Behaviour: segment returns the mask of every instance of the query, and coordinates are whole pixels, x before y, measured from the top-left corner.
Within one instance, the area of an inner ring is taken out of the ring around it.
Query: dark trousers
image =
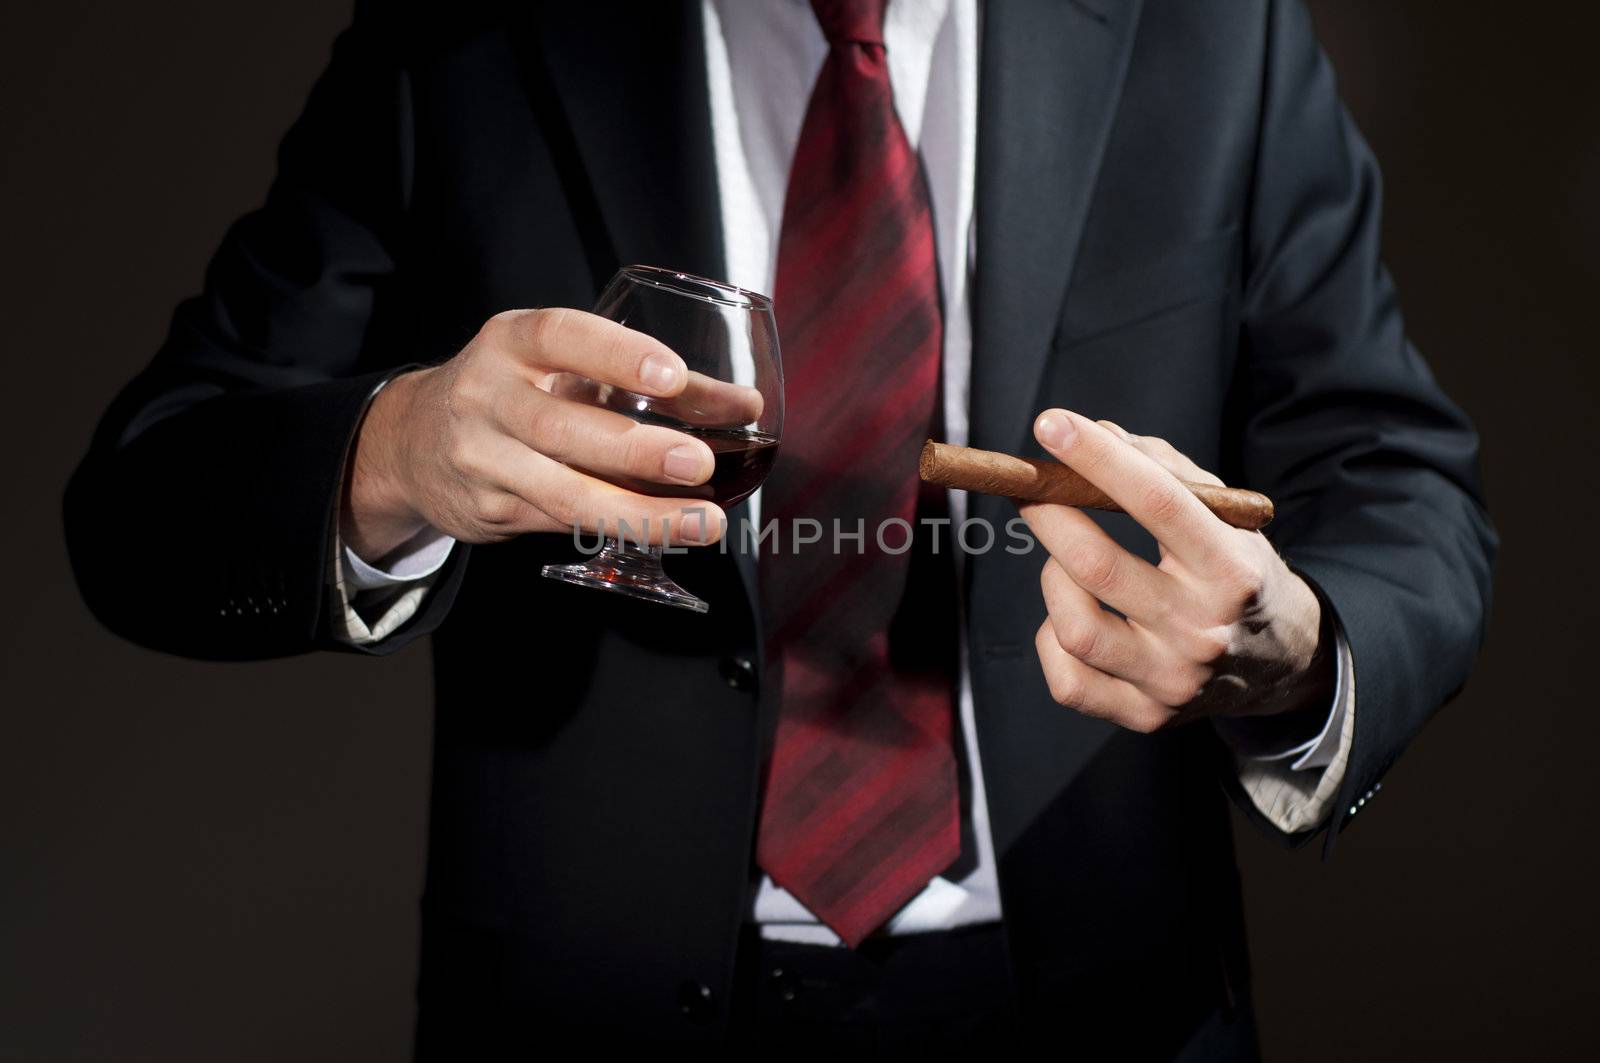
[[[966,1046],[994,1049],[1015,1033],[1015,1006],[1002,929],[997,922],[934,933],[870,939],[855,950],[763,940],[755,927],[747,927],[741,942],[732,1007],[732,1040],[749,1046],[920,1047],[951,1049]]]
[[[734,1046],[767,1051],[789,1048],[982,1050],[990,1053],[1036,1049],[1041,1032],[1069,1047],[1076,1058],[1134,1063],[1244,1063],[1259,1060],[1248,984],[1235,986],[1231,1001],[1210,1012],[1206,1003],[1182,994],[1161,996],[1135,980],[1101,986],[1102,992],[1085,994],[1058,989],[1019,1008],[1003,932],[997,923],[947,931],[869,940],[856,950],[762,940],[753,926],[741,935],[730,1002],[728,1040]],[[518,967],[496,937],[459,942],[449,964],[425,953],[415,1051],[416,1060],[488,1060],[533,1058],[547,1051],[551,1032],[577,1033],[608,1044],[647,1047],[674,1038],[674,1031],[657,1029],[648,1036],[625,1021],[604,1024],[594,1019],[609,1003],[604,997],[560,1011],[544,1000],[538,987],[518,980]],[[548,959],[531,952],[523,972],[546,977]]]

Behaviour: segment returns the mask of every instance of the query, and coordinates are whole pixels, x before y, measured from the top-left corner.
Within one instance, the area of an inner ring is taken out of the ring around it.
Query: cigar
[[[1117,512],[1123,508],[1074,470],[1058,462],[1029,459],[1005,454],[927,441],[921,453],[919,464],[920,479],[943,487],[1011,497],[1019,501],[1052,503]],[[1275,514],[1272,500],[1263,494],[1243,489],[1184,481],[1184,485],[1213,513],[1230,526],[1256,531],[1269,523]]]

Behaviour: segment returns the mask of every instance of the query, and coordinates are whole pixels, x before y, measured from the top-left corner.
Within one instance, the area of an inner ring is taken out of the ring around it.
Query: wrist
[[[1336,683],[1335,636],[1331,611],[1326,608],[1319,593],[1297,573],[1289,572],[1294,603],[1284,641],[1289,650],[1290,668],[1273,699],[1275,703],[1269,711],[1286,713],[1314,707],[1325,707],[1332,697]]]
[[[408,372],[394,378],[376,394],[358,427],[345,475],[341,499],[339,528],[342,541],[364,560],[374,564],[426,528],[428,522],[412,501],[405,450],[404,426],[412,420],[407,415],[422,372]]]

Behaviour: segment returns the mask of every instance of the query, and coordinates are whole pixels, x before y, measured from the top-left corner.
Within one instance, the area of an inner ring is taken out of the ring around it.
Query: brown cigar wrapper
[[[921,480],[948,488],[1007,496],[1019,501],[1053,503],[1122,513],[1122,507],[1072,469],[1056,461],[1044,461],[929,441],[925,444],[918,463]],[[1183,481],[1186,487],[1214,514],[1229,525],[1246,530],[1260,530],[1274,518],[1274,504],[1267,496],[1250,490]]]

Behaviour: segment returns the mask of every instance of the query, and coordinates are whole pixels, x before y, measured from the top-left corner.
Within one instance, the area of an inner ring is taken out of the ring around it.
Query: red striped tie
[[[959,811],[949,665],[915,672],[890,657],[889,629],[904,596],[918,493],[917,454],[934,421],[942,343],[937,264],[928,194],[920,165],[894,110],[882,33],[885,0],[812,0],[830,50],[812,94],[789,178],[778,256],[775,302],[786,362],[787,419],[781,461],[763,488],[764,518],[778,521],[777,550],[762,557],[761,578],[768,658],[780,676],[781,703],[757,837],[761,867],[852,947],[880,926],[959,856]],[[804,545],[797,520],[820,524],[822,541]],[[835,524],[850,537],[836,550]]]

